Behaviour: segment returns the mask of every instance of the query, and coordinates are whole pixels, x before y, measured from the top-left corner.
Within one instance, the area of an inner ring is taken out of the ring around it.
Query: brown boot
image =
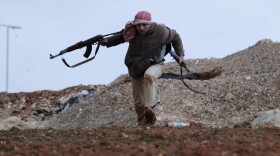
[[[138,118],[138,126],[142,126],[147,125],[146,123],[146,119],[144,115],[143,117]]]
[[[156,121],[156,115],[154,111],[151,109],[153,108],[147,107],[145,109],[145,120],[147,121],[145,121],[147,125],[154,125]]]
[[[142,107],[138,107],[135,109],[138,117],[138,124],[139,126],[144,125],[146,124],[145,113],[146,110],[144,106],[140,106]]]

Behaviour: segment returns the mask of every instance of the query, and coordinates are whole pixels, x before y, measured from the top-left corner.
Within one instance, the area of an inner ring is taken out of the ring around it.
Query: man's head
[[[142,11],[138,12],[135,16],[134,21],[133,19],[133,24],[136,25],[136,28],[139,34],[141,35],[145,35],[145,34],[149,29],[152,22],[151,18],[151,14],[149,12],[145,11]]]

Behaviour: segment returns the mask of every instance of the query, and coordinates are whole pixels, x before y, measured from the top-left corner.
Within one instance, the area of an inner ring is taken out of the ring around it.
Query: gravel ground
[[[203,81],[197,80],[185,80],[186,83],[196,90],[204,93],[207,95],[198,94],[193,92],[184,86],[180,80],[160,79],[157,82],[161,90],[161,103],[155,109],[157,116],[157,125],[161,125],[168,121],[183,121],[190,120],[198,122],[207,127],[232,127],[248,123],[253,120],[258,113],[269,110],[279,108],[280,94],[280,74],[279,70],[280,62],[280,43],[268,39],[260,41],[246,49],[220,59],[216,58],[187,60],[188,67],[193,72],[202,72],[209,71],[217,67],[222,67],[222,74],[212,79]],[[127,75],[122,75],[109,85],[97,91],[93,92],[88,96],[79,100],[69,109],[54,116],[45,122],[45,127],[53,127],[61,129],[73,129],[77,128],[86,129],[111,126],[115,125],[122,126],[136,126],[136,117],[133,106],[131,84]],[[166,64],[166,72],[180,73],[180,69],[175,62],[170,62]]]
[[[280,143],[279,114],[280,82],[279,64],[280,60],[280,43],[269,40],[261,40],[251,47],[220,59],[215,58],[186,60],[191,71],[199,73],[207,72],[218,67],[222,68],[222,74],[208,80],[185,80],[185,82],[195,90],[205,93],[205,95],[195,93],[185,87],[180,80],[160,79],[157,82],[161,91],[161,103],[154,108],[158,119],[155,126],[136,126],[136,116],[133,106],[131,85],[130,78],[126,75],[122,75],[109,85],[103,85],[75,86],[56,91],[45,90],[33,92],[8,93],[4,92],[0,93],[0,155],[104,155],[108,156],[115,155],[238,155],[279,155]],[[252,123],[256,123],[262,114],[266,114],[268,112],[279,116],[268,117],[276,121],[273,126],[270,122],[263,127],[255,128]],[[165,125],[168,121],[192,121],[191,126],[181,127],[169,127]],[[179,66],[174,62],[168,62],[165,71],[180,74]]]

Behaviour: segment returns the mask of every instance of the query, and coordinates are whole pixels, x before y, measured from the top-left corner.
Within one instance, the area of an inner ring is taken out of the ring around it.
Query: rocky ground
[[[122,75],[109,85],[76,86],[57,91],[46,90],[27,93],[0,93],[0,113],[1,118],[0,125],[1,132],[0,145],[0,155],[9,154],[35,155],[39,154],[46,155],[57,155],[82,153],[87,156],[95,153],[99,155],[184,155],[188,154],[195,155],[265,155],[275,155],[280,152],[280,133],[279,129],[280,123],[280,112],[279,108],[280,94],[280,43],[267,40],[260,40],[254,45],[221,59],[213,58],[187,60],[188,67],[193,72],[198,72],[202,73],[219,67],[223,70],[221,74],[209,80],[184,80],[194,90],[204,93],[200,95],[186,88],[180,80],[160,79],[157,82],[161,92],[161,103],[155,107],[158,119],[155,126],[143,127],[136,126],[136,117],[133,109],[130,78],[126,75]],[[180,73],[180,69],[175,62],[166,63],[166,72]],[[169,127],[165,124],[171,121],[189,122],[192,126],[182,127]]]
[[[152,127],[148,128],[138,127],[112,127],[110,128],[100,128],[85,130],[76,129],[74,130],[57,130],[53,129],[37,130],[21,130],[13,128],[9,131],[0,131],[0,155],[24,155],[28,156],[33,155],[49,155],[54,156],[67,155],[71,156],[84,155],[89,156],[96,155],[113,156],[111,155],[122,156],[146,155],[151,156],[168,156],[203,155],[224,156],[241,155],[245,156],[252,155],[277,156],[280,152],[280,133],[279,128],[262,128],[258,129],[242,128],[226,128],[218,129],[195,127]]]

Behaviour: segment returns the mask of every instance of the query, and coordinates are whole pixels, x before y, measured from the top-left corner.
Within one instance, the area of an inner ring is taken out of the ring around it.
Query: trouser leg
[[[142,77],[138,79],[133,79],[133,78],[131,79],[132,83],[133,94],[134,106],[136,112],[138,117],[138,121],[142,118],[143,118],[145,111],[144,93],[143,90],[143,77]]]
[[[160,100],[159,89],[156,83],[156,79],[160,77],[163,71],[163,65],[161,64],[156,64],[147,69],[143,77],[142,77],[138,79],[133,79],[132,77],[132,83],[133,95],[135,111],[136,111],[138,118],[138,124],[142,125],[145,124],[149,124],[147,120],[145,118],[145,113],[148,107],[152,106],[156,104],[161,101]],[[152,114],[155,112],[150,112],[153,110],[149,110],[150,113],[146,114],[147,115],[154,116],[150,114]],[[153,123],[155,123],[154,122],[150,122]],[[154,120],[155,121],[155,117]]]
[[[145,106],[148,107],[154,106],[156,104],[160,102],[160,91],[157,85],[156,80],[158,78],[162,75],[163,71],[163,65],[161,64],[157,64],[152,66],[146,70],[144,75],[143,86],[144,98]]]

